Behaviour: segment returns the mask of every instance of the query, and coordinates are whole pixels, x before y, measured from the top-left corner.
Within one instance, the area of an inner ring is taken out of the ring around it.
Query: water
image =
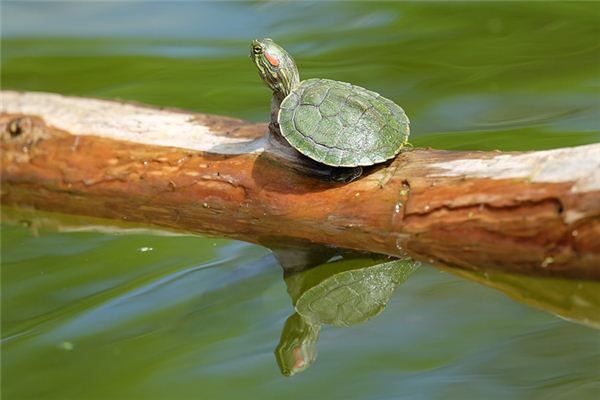
[[[281,377],[273,353],[284,322],[293,309],[278,261],[266,248],[224,239],[161,235],[140,231],[89,230],[90,220],[52,216],[51,221],[19,217],[34,224],[18,224],[5,209],[2,232],[2,398],[94,399],[121,398],[405,398],[595,398],[600,391],[600,335],[590,327],[598,321],[597,287],[589,283],[554,282],[553,286],[534,280],[516,292],[510,278],[457,277],[427,266],[420,267],[395,293],[384,312],[368,323],[347,328],[323,327],[318,344],[319,358],[308,370],[291,378]],[[600,8],[593,3],[528,2],[518,3],[412,3],[130,2],[2,2],[2,89],[49,91],[114,99],[120,98],[263,121],[268,114],[269,98],[247,56],[250,39],[270,35],[294,54],[303,78],[320,77],[349,81],[377,91],[403,105],[412,120],[412,141],[415,145],[449,149],[514,150],[541,149],[599,142]],[[502,288],[534,309],[472,280]],[[560,289],[540,294],[540,286]],[[588,324],[568,322],[554,313]]]

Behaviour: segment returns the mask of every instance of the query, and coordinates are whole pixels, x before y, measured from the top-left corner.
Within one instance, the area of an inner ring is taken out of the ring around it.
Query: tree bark
[[[472,270],[493,270],[600,280],[600,144],[536,152],[487,152],[408,149],[386,164],[367,168],[363,177],[349,184],[335,184],[319,177],[312,165],[292,151],[265,138],[267,124],[253,124],[230,118],[115,102],[39,93],[2,91],[0,108],[2,203],[46,210],[147,223],[177,230],[230,237],[265,245],[297,243],[310,243],[401,256],[407,255],[430,263]]]

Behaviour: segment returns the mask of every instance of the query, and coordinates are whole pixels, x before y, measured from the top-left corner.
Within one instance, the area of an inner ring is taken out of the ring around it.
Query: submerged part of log
[[[503,292],[516,301],[561,317],[600,330],[600,281],[541,277],[508,274],[497,271],[472,271],[463,269],[440,267],[441,270]],[[34,237],[42,232],[46,233],[55,232],[66,233],[95,232],[110,235],[131,235],[176,236],[184,237],[190,234],[150,226],[145,224],[70,214],[64,214],[19,207],[2,206],[2,222],[8,225],[18,225],[27,229]],[[311,267],[324,263],[333,256],[338,260],[342,257],[352,256],[351,252],[345,250],[341,251],[328,247],[301,248],[287,247],[278,247],[275,254],[283,269],[284,278]],[[354,253],[359,257],[368,257],[373,255],[362,253]]]
[[[0,108],[2,203],[62,212],[142,222],[179,230],[231,237],[261,244],[314,243],[399,256],[408,255],[431,263],[473,270],[490,269],[531,274],[600,279],[600,144],[538,152],[519,153],[447,151],[417,149],[404,152],[387,164],[366,169],[364,177],[349,184],[334,184],[314,176],[313,166],[283,147],[263,139],[267,124],[251,124],[235,119],[107,101],[38,93],[1,92]]]

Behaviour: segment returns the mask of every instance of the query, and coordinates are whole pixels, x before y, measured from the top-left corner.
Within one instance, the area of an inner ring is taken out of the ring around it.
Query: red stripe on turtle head
[[[270,64],[274,67],[278,67],[280,64],[279,60],[273,55],[265,51],[264,53],[265,57]]]

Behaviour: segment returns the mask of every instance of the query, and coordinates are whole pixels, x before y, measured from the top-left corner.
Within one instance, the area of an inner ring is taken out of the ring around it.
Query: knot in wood
[[[9,134],[11,138],[16,138],[24,134],[28,134],[32,129],[33,124],[31,119],[27,116],[18,116],[10,119],[6,125],[4,130]]]
[[[43,120],[37,117],[25,115],[4,114],[0,119],[0,123],[3,140],[9,140],[15,143],[21,143],[27,145],[31,145],[35,143],[39,140],[48,136],[49,133]]]
[[[18,117],[11,120],[8,124],[7,129],[9,134],[13,138],[22,134],[22,133],[30,131],[31,127],[31,120],[27,117]]]

